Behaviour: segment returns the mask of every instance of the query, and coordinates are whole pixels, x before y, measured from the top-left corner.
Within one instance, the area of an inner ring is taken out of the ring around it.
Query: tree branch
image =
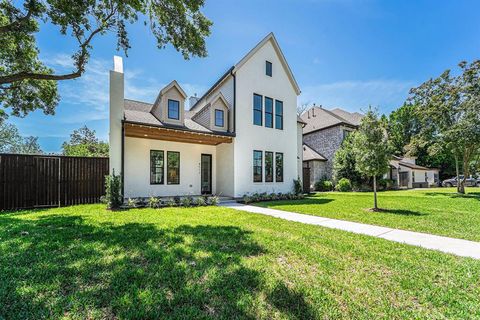
[[[88,55],[88,48],[94,36],[104,30],[106,26],[106,22],[115,14],[116,10],[115,7],[99,27],[92,32],[80,46],[79,55],[77,60],[75,63],[77,70],[71,73],[67,74],[60,75],[50,74],[46,74],[24,71],[9,75],[4,76],[0,76],[0,85],[5,84],[10,84],[15,82],[22,81],[27,79],[40,80],[54,80],[54,81],[74,79],[80,77],[83,73],[85,69],[85,65],[87,61]],[[6,87],[0,86],[3,90]]]
[[[0,26],[0,34],[3,33],[12,32],[10,31],[15,31],[15,29],[24,23],[29,21],[33,13],[33,6],[29,6],[27,12],[23,17],[19,17],[18,19],[14,21],[9,24],[2,26]]]

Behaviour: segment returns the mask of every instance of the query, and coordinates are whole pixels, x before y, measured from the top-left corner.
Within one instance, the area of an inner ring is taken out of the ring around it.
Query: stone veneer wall
[[[303,138],[304,143],[305,143],[327,158],[327,160],[325,163],[325,174],[328,179],[332,179],[333,173],[333,162],[334,156],[336,152],[340,147],[343,140],[343,126],[336,126],[304,135]],[[316,179],[317,175],[312,174]],[[317,181],[312,181],[313,184]]]

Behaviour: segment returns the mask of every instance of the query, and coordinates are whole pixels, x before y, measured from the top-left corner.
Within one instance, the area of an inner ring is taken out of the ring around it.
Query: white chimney
[[[199,99],[197,96],[196,92],[193,97],[192,95],[189,99],[189,107],[192,108],[195,103],[197,103]]]
[[[110,174],[114,170],[117,175],[122,173],[122,121],[124,117],[124,78],[122,57],[114,56],[114,69],[110,71],[110,94],[109,123],[109,158]]]

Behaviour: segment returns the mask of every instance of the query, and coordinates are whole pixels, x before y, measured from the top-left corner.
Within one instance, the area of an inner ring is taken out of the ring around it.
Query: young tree
[[[457,179],[457,192],[465,194],[465,182],[470,173],[470,165],[479,151],[480,145],[480,59],[469,64],[463,61],[459,64],[462,74],[453,77],[448,69],[437,78],[428,80],[418,87],[412,89],[409,100],[416,105],[416,113],[421,122],[421,130],[415,137],[414,144],[420,145],[429,143],[429,154],[436,154],[442,151],[449,151],[455,159]],[[460,180],[460,162],[462,166],[464,179]]]
[[[92,48],[93,39],[110,32],[116,37],[118,49],[122,49],[126,55],[130,45],[126,24],[133,24],[140,20],[150,29],[156,39],[158,48],[163,48],[169,43],[187,59],[191,56],[206,56],[205,38],[210,34],[211,22],[199,11],[204,4],[204,0],[101,0],[69,1],[47,0],[34,0],[18,1],[0,0],[0,106],[11,108],[12,115],[24,115],[33,110],[40,109],[46,114],[53,114],[58,101],[57,81],[78,78],[84,73]],[[41,24],[48,24],[58,28],[62,35],[69,35],[79,44],[72,56],[73,60],[72,71],[65,74],[57,74],[40,60],[36,39]]]
[[[94,130],[90,130],[86,125],[77,130],[74,130],[70,137],[70,141],[62,144],[62,150],[63,155],[72,156],[97,157],[107,157],[109,152],[109,148],[108,143],[99,140],[96,136]]]
[[[377,177],[383,175],[388,171],[389,163],[391,156],[387,146],[387,136],[386,131],[379,118],[377,112],[370,107],[368,111],[364,116],[358,129],[354,136],[353,143],[353,148],[355,156],[356,170],[365,176],[373,178],[374,202],[374,210],[378,212],[377,197]]]

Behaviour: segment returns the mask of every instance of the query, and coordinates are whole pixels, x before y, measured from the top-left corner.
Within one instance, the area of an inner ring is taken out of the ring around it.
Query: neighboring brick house
[[[317,181],[324,177],[328,179],[332,179],[333,171],[333,162],[335,154],[348,134],[358,127],[363,116],[361,113],[351,113],[338,108],[329,110],[316,106],[314,106],[301,115],[301,119],[306,123],[303,128],[303,167],[310,167],[310,181],[312,186]]]

